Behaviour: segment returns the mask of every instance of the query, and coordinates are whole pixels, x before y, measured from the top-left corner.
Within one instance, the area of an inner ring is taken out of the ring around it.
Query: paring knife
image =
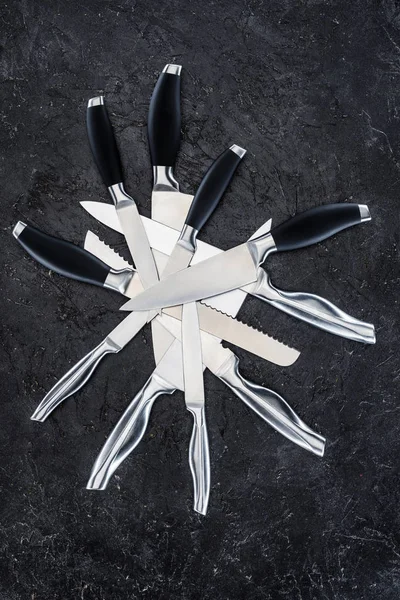
[[[238,371],[238,360],[230,350],[222,348],[217,338],[209,334],[202,333],[203,361],[213,373],[228,385],[238,397],[257,413],[263,419],[286,437],[302,447],[320,456],[323,455],[325,440],[302,422],[281,396],[270,390],[244,380]],[[109,336],[96,349],[71,369],[69,373],[53,387],[53,396],[40,404],[34,415],[34,419],[43,421],[58,404],[83,386],[104,354],[104,346],[110,352],[117,352],[115,341]],[[146,397],[140,405],[143,409],[135,410],[132,423],[136,423],[137,417],[142,424],[138,430],[135,424],[131,433],[130,452],[140,440],[147,425],[152,401],[165,390],[162,388],[153,399],[154,386],[150,385],[146,387]],[[162,325],[174,336],[181,336],[180,323],[176,319],[163,314],[157,318],[157,322],[162,321]],[[36,240],[34,257],[51,269],[57,270],[53,258],[59,255],[53,244],[51,262],[44,262],[42,240]],[[63,263],[63,274],[80,279],[79,266],[81,257],[79,252],[74,262]],[[95,479],[99,483],[104,477],[108,480],[121,461],[117,448],[115,448],[116,462],[110,457],[109,468]],[[180,361],[176,366],[177,371],[171,371],[172,382],[182,381],[182,385],[175,386],[183,390],[183,378]],[[124,268],[123,259],[115,253],[116,266]],[[122,343],[123,329],[118,330],[116,334],[118,342]],[[73,245],[64,242],[63,255],[68,254],[68,247]],[[27,248],[33,244],[25,239],[24,247]],[[131,414],[132,403],[125,413]],[[86,278],[87,272],[84,281],[92,283],[92,279]],[[169,359],[166,352],[166,361],[170,364]],[[108,256],[112,249],[107,248]],[[81,248],[73,247],[81,252]],[[106,447],[111,451],[110,444]]]
[[[289,314],[325,331],[354,341],[375,344],[375,333],[373,325],[359,320],[349,315],[324,298],[306,292],[287,292],[280,290],[273,285],[264,269],[260,267],[258,271],[258,278],[256,282],[242,289],[238,289],[204,300],[207,304],[231,314],[230,306],[242,305],[247,293],[255,296]],[[166,254],[170,254],[179,234],[175,230],[142,216],[142,218],[151,247]],[[120,233],[122,232],[113,206],[104,203],[92,201],[83,201],[81,206],[98,221]],[[192,261],[192,266],[224,251],[198,240],[198,245],[196,253]],[[363,215],[359,222],[369,221],[369,212],[365,208],[361,208]]]
[[[172,275],[166,280],[147,290],[124,305],[122,310],[157,310],[166,306],[172,306],[211,297],[259,280],[259,267],[270,253],[281,251],[287,251],[305,247],[319,242],[348,227],[370,219],[368,208],[364,205],[350,204],[332,204],[315,208],[298,215],[280,225],[267,234],[232,249],[220,255],[202,262],[189,269]],[[375,340],[373,326],[369,325],[370,335],[368,341],[372,344]],[[257,296],[257,288],[252,292]]]
[[[104,102],[104,98],[100,96],[89,100],[87,111],[87,129],[89,141],[95,162],[113,200],[120,224],[132,257],[134,261],[144,288],[154,285],[158,280],[158,273],[153,254],[149,245],[148,239],[135,202],[126,192],[124,188],[120,157],[111,123]]]

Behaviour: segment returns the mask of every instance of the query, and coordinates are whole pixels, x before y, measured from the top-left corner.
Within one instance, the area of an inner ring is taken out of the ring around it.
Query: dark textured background
[[[400,594],[399,502],[398,307],[398,259],[400,171],[400,6],[397,2],[240,1],[98,2],[3,2],[1,5],[1,176],[2,378],[0,410],[0,600],[202,599],[397,600]],[[150,328],[146,328],[120,355],[106,359],[88,386],[58,409],[44,425],[28,420],[36,405],[61,375],[118,323],[120,299],[114,294],[66,280],[33,263],[10,235],[18,218],[81,245],[88,227],[121,250],[121,237],[96,224],[77,204],[82,200],[109,199],[94,166],[85,135],[85,108],[88,97],[104,92],[121,147],[128,189],[148,216],[151,184],[146,128],[148,102],[159,73],[167,61],[182,64],[182,146],[175,172],[184,191],[193,192],[211,160],[234,141],[249,152],[222,204],[202,236],[226,249],[244,240],[271,215],[277,224],[296,212],[327,202],[354,201],[369,204],[373,221],[340,234],[316,247],[269,260],[273,281],[282,288],[318,292],[352,314],[377,325],[377,346],[365,346],[320,332],[254,299],[247,300],[240,317],[304,351],[296,364],[284,370],[238,350],[244,376],[281,392],[307,423],[328,437],[326,456],[320,460],[288,442],[260,420],[208,372],[206,380],[212,464],[212,490],[208,515],[204,519],[192,512],[192,483],[186,457],[192,422],[180,393],[157,401],[146,438],[116,474],[106,493],[87,492],[85,486],[94,458],[125,407],[153,369]]]

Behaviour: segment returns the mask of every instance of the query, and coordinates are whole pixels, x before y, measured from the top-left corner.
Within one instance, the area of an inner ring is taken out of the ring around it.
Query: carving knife
[[[248,293],[262,300],[291,315],[325,331],[355,341],[373,344],[375,340],[375,333],[373,325],[359,320],[346,313],[327,300],[314,294],[302,292],[286,292],[277,288],[271,283],[270,278],[263,268],[259,268],[257,281],[253,284],[205,300],[205,303],[229,314],[233,314],[230,307],[241,305]],[[174,230],[142,216],[142,218],[151,247],[166,254],[170,254],[179,234]],[[104,203],[92,201],[83,201],[81,206],[97,220],[116,231],[121,233],[121,229],[113,206]],[[192,261],[192,266],[222,252],[222,250],[198,240],[196,253]],[[363,206],[360,222],[369,221],[369,213],[367,208]]]
[[[278,226],[268,233],[217,256],[197,264],[189,269],[177,273],[131,300],[122,307],[123,310],[158,310],[166,306],[172,306],[210,297],[258,281],[259,275],[259,267],[271,252],[292,250],[305,247],[321,241],[348,227],[370,219],[368,208],[364,205],[350,204],[332,204],[315,208],[298,215]],[[369,325],[371,335],[367,341],[373,343],[375,340],[373,326]],[[257,294],[257,288],[252,292]]]

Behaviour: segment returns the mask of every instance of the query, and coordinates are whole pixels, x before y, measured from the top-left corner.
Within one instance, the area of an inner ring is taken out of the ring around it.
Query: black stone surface
[[[398,342],[400,146],[400,6],[395,1],[372,2],[184,1],[3,2],[1,6],[1,183],[2,395],[0,405],[0,600],[198,599],[397,600],[400,594],[399,501],[399,375]],[[368,204],[374,219],[318,246],[271,259],[268,264],[275,283],[284,289],[311,291],[327,297],[348,312],[377,325],[377,346],[363,346],[313,329],[256,300],[248,299],[239,316],[303,351],[299,361],[285,370],[237,350],[244,376],[282,393],[304,420],[327,437],[326,456],[320,460],[286,441],[246,408],[219,380],[206,373],[208,421],[212,458],[212,491],[206,519],[192,512],[192,485],[187,459],[191,420],[180,393],[157,401],[144,442],[122,466],[105,493],[84,490],[93,460],[122,411],[153,370],[150,328],[146,328],[122,354],[106,359],[87,388],[65,402],[44,425],[29,420],[34,408],[59,377],[121,320],[119,296],[50,274],[23,252],[10,233],[18,219],[80,244],[88,227],[123,252],[121,237],[97,224],[79,208],[79,200],[109,200],[93,163],[86,138],[85,109],[88,97],[104,92],[122,151],[128,189],[135,197],[143,214],[150,215],[151,174],[146,134],[148,102],[159,73],[167,61],[182,64],[182,145],[175,172],[184,191],[193,193],[210,161],[233,142],[248,148],[248,154],[219,209],[204,231],[202,238],[228,248],[247,238],[270,215],[277,224],[296,212],[324,203],[352,201]]]

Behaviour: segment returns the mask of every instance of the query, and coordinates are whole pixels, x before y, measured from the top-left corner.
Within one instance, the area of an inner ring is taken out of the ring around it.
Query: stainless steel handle
[[[348,339],[371,344],[375,344],[375,330],[373,325],[356,319],[346,313],[327,300],[314,294],[295,292],[286,292],[278,289],[272,284],[268,275],[265,271],[261,270],[262,272],[258,280],[257,285],[250,293],[283,311],[318,328]]]
[[[102,448],[93,466],[86,489],[102,490],[106,488],[111,477],[118,467],[140,442],[146,430],[149,420],[152,406],[156,398],[162,394],[172,394],[175,389],[159,376],[153,373],[146,383],[132,401],[125,411]]]
[[[194,492],[194,510],[199,513],[205,515],[207,511],[210,489],[210,463],[208,439],[204,407],[197,409],[189,409],[194,418],[193,430],[190,442],[189,451],[189,462],[193,480]]]
[[[121,348],[116,345],[107,338],[78,362],[57,382],[40,403],[30,419],[43,422],[57,406],[67,398],[82,388],[89,379],[100,361],[107,353],[117,353]]]
[[[228,385],[237,396],[277,431],[296,444],[319,456],[324,456],[325,438],[315,432],[304,423],[281,396],[274,392],[244,379],[239,372],[238,368],[239,360],[233,353],[225,365],[222,372],[215,373],[222,381]]]

